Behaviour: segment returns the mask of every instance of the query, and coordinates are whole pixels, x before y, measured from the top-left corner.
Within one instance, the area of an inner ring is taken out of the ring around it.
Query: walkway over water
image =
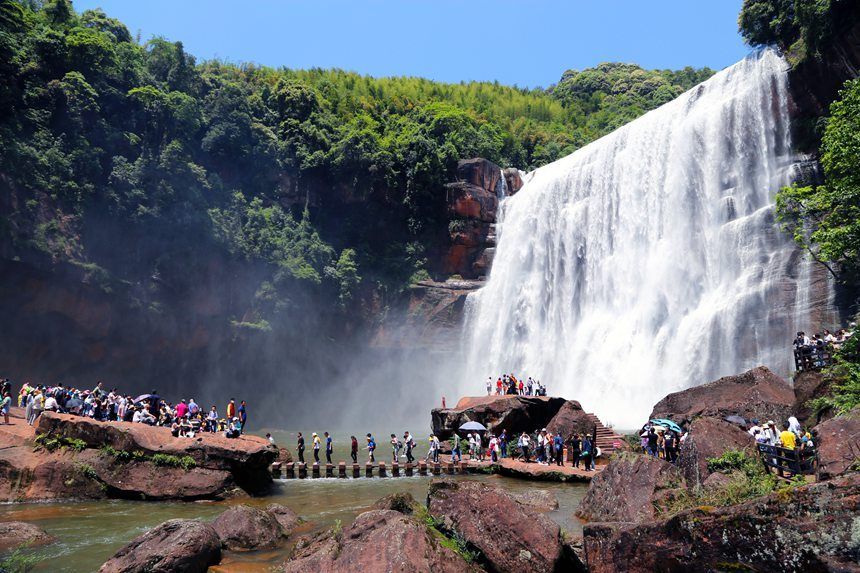
[[[462,462],[451,462],[450,456],[442,455],[438,463],[417,459],[415,463],[400,464],[382,461],[362,464],[348,464],[342,461],[335,464],[309,464],[294,462],[272,466],[274,474],[288,479],[349,478],[370,478],[374,477],[389,478],[419,476],[433,476],[479,474],[494,473],[507,476],[539,481],[576,482],[588,482],[606,466],[599,461],[595,470],[587,471],[567,465],[542,465],[535,462],[527,463],[510,458],[504,458],[495,463],[490,461],[463,460]]]

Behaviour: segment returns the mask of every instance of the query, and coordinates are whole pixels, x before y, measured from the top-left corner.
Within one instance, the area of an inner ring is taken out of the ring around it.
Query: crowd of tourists
[[[532,396],[547,396],[546,387],[538,381],[529,376],[527,380],[517,379],[512,373],[499,376],[494,383],[492,376],[489,377],[486,383],[486,387],[487,395],[509,395]]]
[[[810,337],[803,331],[798,331],[793,342],[796,364],[800,370],[821,368],[829,364],[832,356],[852,335],[856,324],[852,323],[848,329],[840,329],[834,333],[827,329]]]
[[[25,410],[25,420],[33,427],[42,413],[46,411],[70,414],[100,421],[122,421],[170,428],[175,437],[193,437],[199,434],[222,432],[229,438],[236,438],[242,434],[247,423],[247,403],[243,400],[237,405],[232,397],[226,406],[225,416],[219,415],[217,407],[213,404],[207,412],[192,398],[187,401],[183,398],[175,404],[162,399],[155,390],[135,398],[121,392],[116,388],[108,389],[99,380],[91,390],[62,384],[42,385],[25,382],[17,394],[17,406]],[[8,413],[12,403],[11,381],[5,379],[0,388],[0,393],[3,397],[0,407],[4,416],[4,422],[9,424]]]
[[[811,433],[804,430],[796,417],[792,416],[780,427],[772,419],[760,425],[759,420],[752,420],[748,433],[755,439],[756,443],[782,447],[793,450],[798,449],[808,451],[814,450],[815,444]]]
[[[640,445],[644,453],[665,460],[670,463],[676,464],[680,450],[681,444],[687,439],[687,432],[680,432],[662,425],[649,422],[642,429],[640,435]]]
[[[561,466],[565,465],[565,446],[569,447],[570,456],[568,460],[573,467],[590,471],[594,469],[594,460],[596,455],[593,436],[576,433],[567,440],[560,434],[554,434],[545,428],[531,434],[523,432],[516,436],[515,443],[504,429],[498,435],[491,433],[486,438],[476,431],[467,433],[465,439],[456,434],[451,438],[452,451],[452,461],[463,461],[463,447],[467,448],[469,460],[482,462],[488,459],[494,463],[509,457],[522,462]]]

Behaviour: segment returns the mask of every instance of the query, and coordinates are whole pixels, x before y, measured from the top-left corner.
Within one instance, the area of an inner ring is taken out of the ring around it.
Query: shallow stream
[[[31,503],[0,505],[0,521],[20,520],[37,524],[59,539],[59,543],[39,549],[44,558],[34,572],[93,573],[117,550],[132,539],[166,520],[174,518],[199,518],[211,521],[232,504],[243,503],[264,507],[270,503],[280,503],[291,508],[308,522],[300,531],[292,536],[291,542],[301,534],[332,526],[339,520],[345,526],[382,496],[397,492],[409,492],[420,502],[424,502],[431,477],[410,477],[386,478],[279,480],[273,494],[264,498],[214,502],[141,502],[116,500],[92,502]],[[498,476],[468,476],[455,479],[475,479],[498,485],[513,493],[521,493],[533,489],[549,490],[556,495],[560,507],[547,515],[571,533],[581,532],[581,524],[573,514],[588,487],[581,484],[562,484],[524,481]],[[292,544],[288,543],[278,550],[239,555],[226,553],[221,565],[212,571],[249,572],[268,571],[288,557]]]

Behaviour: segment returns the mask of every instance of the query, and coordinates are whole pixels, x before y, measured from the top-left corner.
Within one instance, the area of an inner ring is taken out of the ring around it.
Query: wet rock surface
[[[860,506],[860,475],[854,475],[773,494],[735,506],[688,510],[668,519],[640,524],[620,523],[598,523],[585,525],[584,541],[587,564],[591,573],[714,571],[740,570],[747,571],[857,571],[856,520]]]
[[[538,490],[534,489],[526,492],[512,495],[515,500],[521,504],[528,507],[539,511],[546,512],[554,510],[560,506],[557,498],[552,492],[545,490]]]
[[[285,537],[284,531],[279,521],[272,512],[245,505],[231,507],[212,522],[212,527],[218,535],[224,548],[231,551],[251,551],[276,547]]]
[[[577,570],[579,560],[562,544],[560,527],[547,517],[519,503],[503,490],[473,481],[443,479],[432,481],[428,494],[428,510],[442,530],[462,538],[480,554],[478,561],[489,571],[515,571],[521,573]]]
[[[29,547],[36,547],[54,542],[56,539],[41,528],[33,524],[19,521],[10,521],[8,522],[0,522],[0,551],[4,551],[13,549],[24,546]]]
[[[641,522],[651,520],[656,517],[655,505],[661,503],[679,489],[684,487],[684,481],[679,469],[663,460],[643,455],[634,456],[630,455],[610,461],[607,467],[593,478],[588,491],[576,512],[578,516],[589,521],[608,522]]]
[[[415,518],[393,510],[380,509],[363,513],[349,526],[340,531],[328,531],[299,541],[290,560],[283,567],[284,573],[353,573],[358,571],[375,572],[456,573],[475,572],[479,570],[450,548],[444,546],[439,538],[426,525]]]
[[[100,568],[99,573],[174,573],[180,571],[184,573],[205,573],[210,566],[218,563],[221,558],[221,541],[211,525],[196,520],[174,519],[163,523],[123,547]]]

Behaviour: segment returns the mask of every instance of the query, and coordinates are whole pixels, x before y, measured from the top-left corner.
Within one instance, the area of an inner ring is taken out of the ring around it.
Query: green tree
[[[832,104],[821,146],[821,161],[825,178],[824,185],[808,186],[795,185],[783,189],[777,196],[777,210],[779,218],[800,245],[810,250],[818,260],[836,264],[841,269],[843,277],[852,282],[857,282],[860,271],[860,174],[856,168],[860,163],[860,80],[854,80],[847,83],[838,100]]]

